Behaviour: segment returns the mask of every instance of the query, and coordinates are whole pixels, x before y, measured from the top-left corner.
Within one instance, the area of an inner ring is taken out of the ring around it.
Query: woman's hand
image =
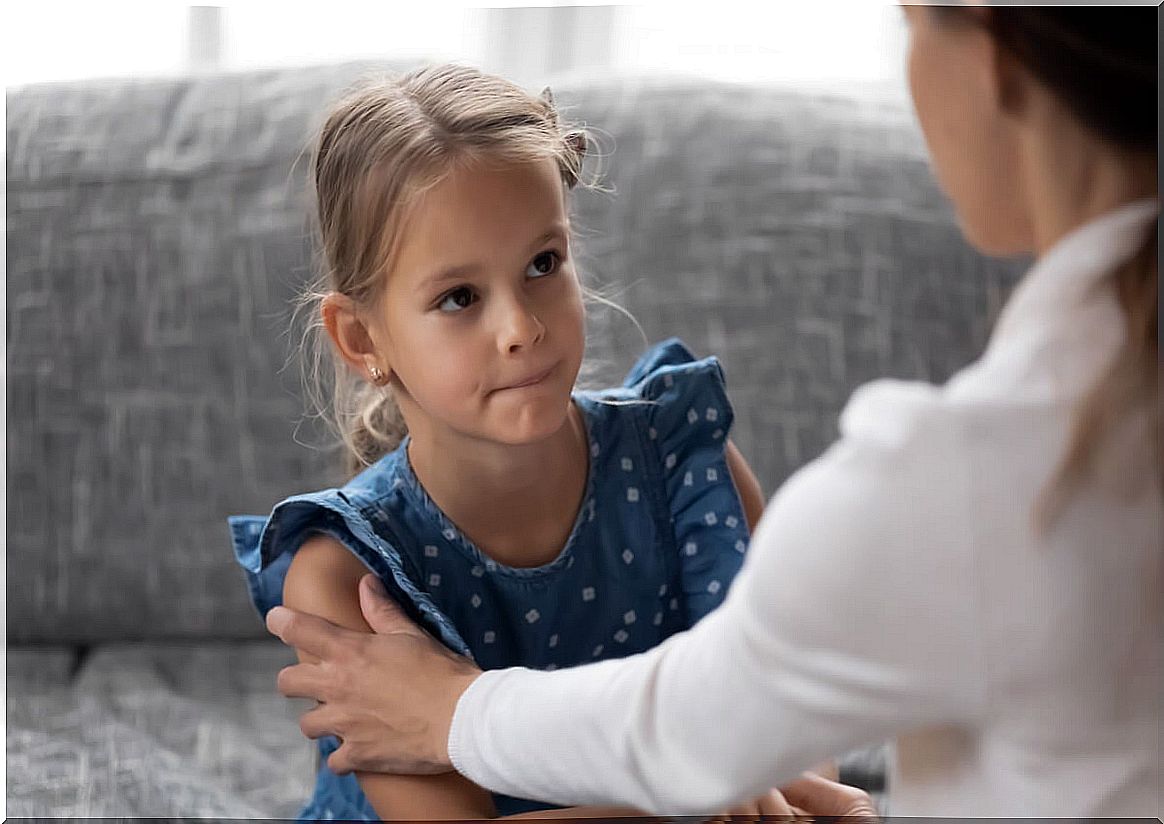
[[[805,812],[795,809],[789,804],[780,791],[773,789],[758,798],[748,802],[734,806],[725,813],[708,819],[707,824],[725,824],[733,820],[777,817],[790,820],[794,817],[806,815]]]
[[[278,677],[278,689],[284,696],[315,699],[320,705],[301,716],[300,728],[309,739],[335,734],[342,744],[328,759],[328,767],[340,775],[355,770],[404,774],[432,774],[451,770],[447,749],[448,734],[458,699],[481,672],[471,661],[448,650],[411,621],[387,595],[373,574],[360,580],[360,606],[375,635],[347,630],[316,617],[278,606],[267,613],[267,628],[285,643],[318,659],[318,663],[302,663],[282,669]]]
[[[726,822],[731,819],[764,817],[799,818],[814,816],[825,817],[853,817],[865,822],[878,822],[879,818],[871,798],[862,790],[836,782],[837,766],[835,762],[829,762],[803,774],[801,779],[778,790],[771,790],[762,796],[747,803],[735,806],[721,816],[710,818],[709,822]]]
[[[860,821],[874,823],[880,821],[875,805],[869,795],[861,789],[843,784],[812,772],[806,772],[796,781],[781,788],[781,792],[786,802],[804,814],[823,817],[851,817]]]

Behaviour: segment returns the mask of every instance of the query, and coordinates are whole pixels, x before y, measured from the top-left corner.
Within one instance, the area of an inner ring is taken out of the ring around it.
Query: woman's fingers
[[[387,634],[403,631],[413,633],[423,632],[404,612],[396,601],[389,597],[381,582],[376,575],[369,573],[361,578],[358,589],[360,606],[365,619],[373,631],[378,634]]]
[[[317,664],[304,662],[286,667],[279,672],[277,678],[277,690],[287,698],[309,698],[321,702],[326,701],[328,697],[326,693],[331,685]]]
[[[304,736],[311,739],[316,739],[335,734],[336,728],[334,714],[326,704],[322,704],[300,716],[299,725]]]
[[[793,817],[795,813],[780,791],[774,789],[757,799],[757,804],[760,815],[765,816],[777,816],[789,818]]]
[[[286,644],[320,659],[328,659],[333,657],[341,639],[346,634],[356,634],[337,626],[317,616],[299,612],[282,606],[276,606],[266,613],[266,626],[269,632],[277,636]]]
[[[784,797],[788,803],[800,808],[810,815],[821,816],[848,816],[859,817],[874,821],[878,820],[877,812],[871,798],[863,790],[832,781],[810,772],[805,772],[800,779],[781,788]]]

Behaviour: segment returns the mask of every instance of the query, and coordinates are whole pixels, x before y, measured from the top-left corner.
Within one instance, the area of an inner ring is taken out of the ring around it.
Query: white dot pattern
[[[448,616],[472,616],[472,622],[456,628],[464,639],[476,638],[482,667],[525,665],[549,671],[585,659],[640,651],[687,622],[696,620],[721,601],[748,545],[737,497],[724,467],[722,443],[731,420],[731,408],[722,403],[722,390],[709,383],[720,378],[694,362],[681,370],[670,364],[661,384],[678,391],[659,397],[657,383],[643,382],[656,393],[647,412],[615,413],[588,419],[589,453],[592,459],[605,455],[610,460],[592,465],[584,508],[578,520],[586,549],[554,563],[551,575],[573,570],[557,590],[549,577],[550,587],[507,588],[514,572],[480,553],[466,562],[463,549],[473,545],[446,519],[431,524],[430,532],[418,536],[413,549],[425,559],[422,575],[437,609]],[[673,563],[656,557],[657,547],[669,544],[678,547],[677,570],[663,573]],[[383,519],[406,527],[415,520],[388,504]],[[508,660],[519,650],[540,648],[541,660]],[[665,539],[657,540],[650,524],[655,520]],[[645,414],[650,423],[644,434],[640,426]],[[597,518],[597,506],[603,505],[603,518]],[[463,583],[474,584],[466,593]]]

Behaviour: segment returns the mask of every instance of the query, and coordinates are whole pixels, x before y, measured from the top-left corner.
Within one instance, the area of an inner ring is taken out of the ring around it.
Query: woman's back
[[[966,654],[981,656],[972,722],[909,733],[900,738],[891,812],[903,814],[974,815],[1147,815],[1158,809],[1162,626],[1161,495],[1154,452],[1145,443],[1130,441],[1143,431],[1130,424],[1107,444],[1109,464],[1120,468],[1098,483],[1079,483],[1056,519],[1039,534],[1033,515],[1067,447],[1078,402],[1123,344],[1118,303],[1112,290],[1089,291],[1119,257],[1134,250],[1146,221],[1155,219],[1157,205],[1150,201],[1124,208],[1074,233],[1042,260],[1012,298],[984,358],[954,378],[934,401],[934,412],[966,461],[944,469],[965,511],[948,536],[969,566],[947,578],[951,598],[966,598],[973,629]]]

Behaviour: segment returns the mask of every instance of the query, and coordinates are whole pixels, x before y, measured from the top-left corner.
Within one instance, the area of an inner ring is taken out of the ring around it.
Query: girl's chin
[[[515,445],[534,443],[548,438],[558,433],[567,422],[570,400],[546,398],[533,402],[523,403],[512,408],[495,410],[493,432],[499,441]]]

